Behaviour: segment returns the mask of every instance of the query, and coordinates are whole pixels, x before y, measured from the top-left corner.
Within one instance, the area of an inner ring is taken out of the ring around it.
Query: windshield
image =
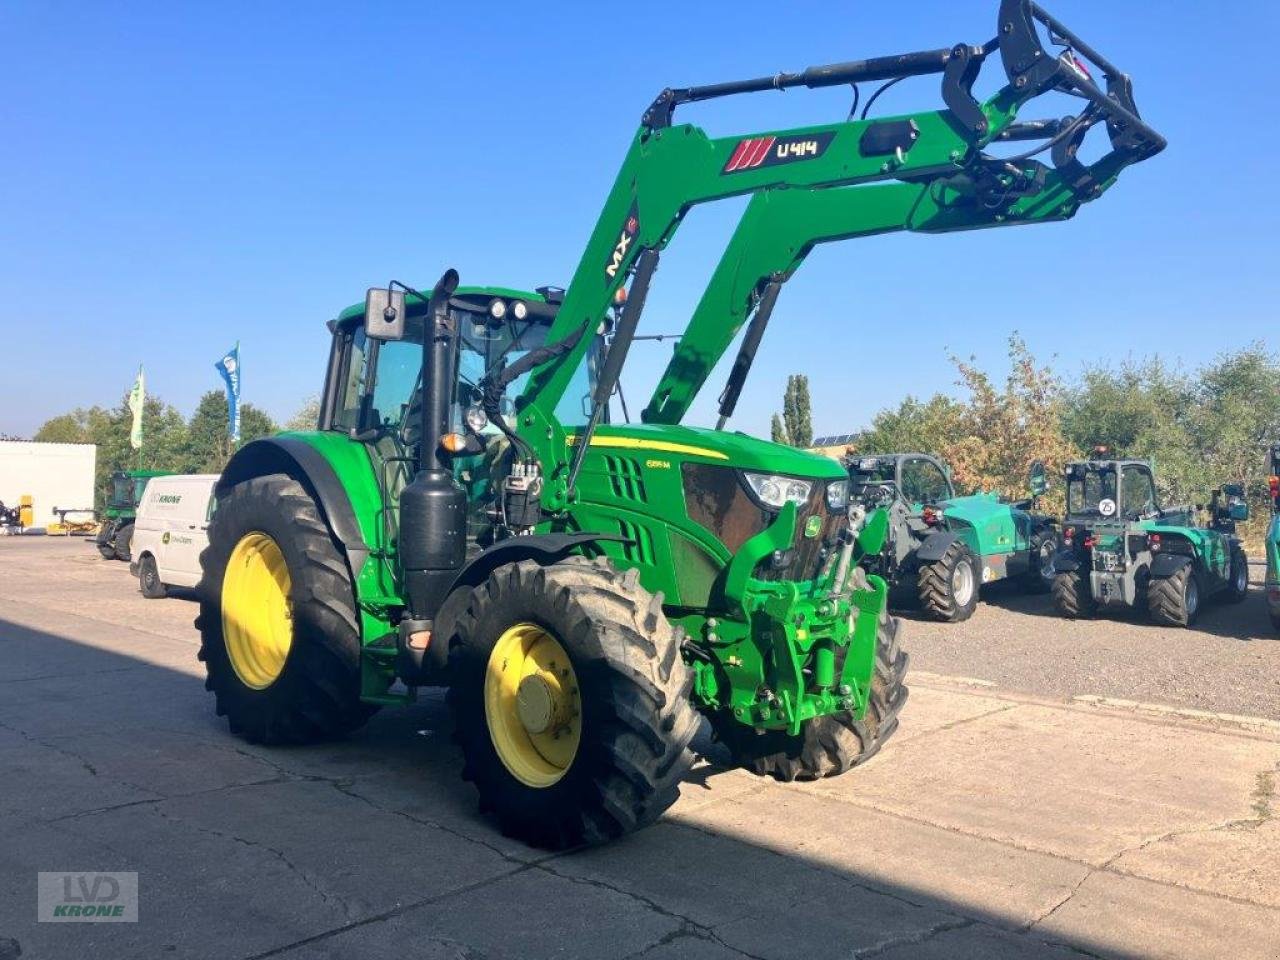
[[[409,317],[405,339],[378,343],[376,365],[371,360],[372,345],[361,326],[353,330],[350,355],[335,425],[344,430],[364,430],[376,424],[410,444],[416,443],[420,413],[423,318]],[[482,312],[451,307],[450,314],[457,327],[455,379],[450,419],[452,429],[461,429],[466,408],[481,404],[480,384],[486,375],[510,364],[545,343],[548,324],[531,318],[524,321],[509,317],[499,322]],[[599,350],[592,350],[586,364],[581,364],[565,397],[574,400],[579,415],[566,420],[570,423],[581,422],[581,410],[594,382]],[[526,373],[507,386],[501,404],[504,417],[511,422],[516,400],[531,375]],[[498,429],[491,424],[480,431],[487,435],[497,435]]]
[[[1117,513],[1116,492],[1116,472],[1113,466],[1074,465],[1068,475],[1067,492],[1067,513],[1073,515],[1091,515],[1107,517],[1113,516]]]

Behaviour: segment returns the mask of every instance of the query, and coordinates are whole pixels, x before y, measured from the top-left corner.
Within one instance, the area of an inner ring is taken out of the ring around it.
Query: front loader
[[[505,832],[549,848],[607,840],[655,820],[676,798],[700,713],[742,766],[784,780],[839,775],[872,755],[897,726],[906,662],[885,604],[886,584],[857,565],[884,542],[886,514],[848,503],[848,477],[835,461],[733,432],[682,425],[687,408],[744,323],[751,318],[721,402],[721,428],[733,412],[781,285],[816,243],[892,231],[972,229],[1067,218],[1110,186],[1124,167],[1159,152],[1165,141],[1137,116],[1128,79],[1062,25],[1027,0],[1003,0],[994,40],[712,86],[664,90],[645,113],[567,290],[460,286],[453,270],[424,292],[394,280],[337,318],[317,429],[253,442],[236,453],[220,479],[203,567],[199,624],[208,685],[235,732],[257,742],[293,743],[346,733],[383,705],[407,702],[420,686],[446,686],[467,776]],[[741,194],[753,197],[722,263],[682,336],[672,363],[637,425],[610,422],[610,406],[661,255],[691,206]],[[673,120],[678,105],[715,97],[783,88],[837,86],[940,73],[945,109],[723,138]],[[1078,96],[1082,112],[1066,120],[1018,122],[1018,109],[1050,89]],[[981,64],[999,53],[1007,84],[982,103],[971,94]],[[1080,141],[1095,124],[1105,124],[1111,149],[1088,166],[1075,157]],[[1044,143],[1011,159],[991,156],[991,143],[1034,137]],[[1105,92],[1090,80],[1081,57],[1105,74]],[[1053,168],[1032,158],[1052,149]]]

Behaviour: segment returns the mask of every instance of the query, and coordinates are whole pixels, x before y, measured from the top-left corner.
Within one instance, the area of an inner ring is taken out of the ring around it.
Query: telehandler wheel
[[[121,526],[116,532],[114,538],[114,554],[116,559],[127,562],[131,560],[131,551],[134,528],[134,523],[130,522]]]
[[[1236,546],[1232,548],[1229,574],[1230,580],[1226,598],[1230,603],[1239,603],[1244,601],[1248,594],[1248,563],[1246,554],[1242,548]]]
[[[1088,580],[1079,570],[1059,572],[1054,577],[1051,585],[1053,606],[1060,616],[1072,619],[1082,619],[1091,617],[1096,613],[1097,604],[1092,595]]]
[[[680,782],[692,759],[687,747],[699,720],[690,700],[692,672],[680,657],[680,640],[662,612],[661,598],[640,587],[637,571],[618,572],[607,560],[571,557],[546,567],[528,560],[499,567],[473,592],[470,607],[456,622],[451,644],[449,701],[465,762],[463,776],[479,788],[481,810],[494,815],[504,833],[538,846],[555,849],[606,841],[654,821],[677,799]]]
[[[919,568],[917,584],[921,605],[925,612],[934,619],[945,622],[961,622],[971,617],[977,606],[979,595],[978,563],[971,550],[961,542],[955,541],[949,545],[941,558]]]
[[[1170,626],[1190,626],[1199,612],[1201,595],[1199,583],[1191,563],[1186,563],[1170,576],[1151,580],[1148,593],[1148,608],[1151,618],[1158,623]]]
[[[1043,529],[1032,535],[1029,545],[1031,568],[1022,580],[1023,591],[1033,594],[1043,594],[1051,591],[1055,576],[1053,569],[1053,559],[1059,548],[1059,538],[1053,529]]]
[[[376,709],[360,701],[360,639],[353,587],[345,562],[309,494],[297,481],[280,473],[239,482],[219,503],[209,526],[209,545],[201,555],[200,613],[195,624],[201,635],[199,657],[206,665],[206,688],[215,694],[217,715],[227,715],[232,732],[250,741],[272,744],[305,743],[344,734],[362,725]]]
[[[909,657],[900,647],[897,638],[899,619],[883,616],[879,624],[876,662],[869,702],[863,720],[856,721],[847,713],[828,715],[806,723],[800,734],[795,736],[779,731],[758,732],[727,713],[712,715],[712,725],[716,735],[726,746],[737,764],[760,776],[770,776],[779,781],[811,780],[840,775],[874,756],[898,726],[898,716],[907,699],[908,689],[904,683]]]

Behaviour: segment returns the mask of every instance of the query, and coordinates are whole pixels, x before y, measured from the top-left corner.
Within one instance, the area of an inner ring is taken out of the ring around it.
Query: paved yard
[[[433,694],[412,708],[384,712],[343,743],[289,750],[254,748],[231,737],[202,687],[189,599],[141,600],[123,565],[102,561],[82,541],[0,540],[0,960],[23,958],[430,958],[834,958],[1280,957],[1279,722],[1213,715],[1188,708],[1275,716],[1276,646],[1265,633],[1222,648],[1228,617],[1208,633],[1063,624],[1009,602],[1009,609],[986,607],[968,626],[943,628],[911,621],[904,629],[918,668],[901,729],[878,758],[848,776],[810,785],[775,785],[703,758],[692,773],[679,803],[660,824],[611,846],[551,856],[505,839],[477,814],[474,794],[460,779],[442,702]],[[36,923],[36,873],[62,870],[137,871],[141,922],[128,924]],[[1187,672],[1155,687],[1138,685],[1146,652],[1165,651],[1153,669]],[[1115,705],[1105,697],[1158,701],[1175,707]],[[1242,664],[1268,677],[1241,678]]]

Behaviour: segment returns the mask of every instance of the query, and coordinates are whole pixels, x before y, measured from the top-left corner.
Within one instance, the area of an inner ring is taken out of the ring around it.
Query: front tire
[[[1199,584],[1191,563],[1186,563],[1170,576],[1151,580],[1148,596],[1148,607],[1152,620],[1162,625],[1188,627],[1193,623],[1199,611],[1201,597]]]
[[[105,559],[110,560],[116,559],[114,539],[115,527],[113,523],[107,520],[99,533],[95,542],[100,555]]]
[[[232,732],[251,742],[274,744],[306,743],[342,735],[362,725],[376,709],[360,702],[360,637],[353,587],[346,563],[310,495],[297,481],[280,473],[239,482],[219,503],[208,528],[209,545],[201,555],[200,613],[195,624],[201,635],[199,657],[206,665],[206,688],[215,694],[217,714],[227,716]]]
[[[868,705],[862,720],[854,720],[848,712],[828,715],[807,722],[798,736],[781,731],[758,732],[727,714],[713,716],[712,721],[716,735],[727,747],[736,764],[760,776],[770,776],[779,781],[814,780],[843,774],[874,756],[897,728],[899,715],[909,692],[904,680],[909,661],[907,653],[901,650],[898,640],[899,619],[884,616],[879,623],[875,668]]]
[[[449,701],[465,762],[463,777],[476,783],[482,810],[495,816],[504,834],[551,850],[607,841],[654,821],[678,798],[679,784],[692,759],[687,747],[699,721],[689,700],[693,673],[680,657],[680,638],[661,611],[661,598],[640,587],[637,570],[619,572],[607,560],[572,557],[546,567],[527,561],[500,566],[473,592],[468,610],[458,619],[451,642]]]
[[[972,552],[961,541],[953,541],[937,561],[920,567],[918,575],[918,590],[922,608],[934,619],[944,622],[960,622],[968,619],[975,611],[979,597],[978,565]]]

